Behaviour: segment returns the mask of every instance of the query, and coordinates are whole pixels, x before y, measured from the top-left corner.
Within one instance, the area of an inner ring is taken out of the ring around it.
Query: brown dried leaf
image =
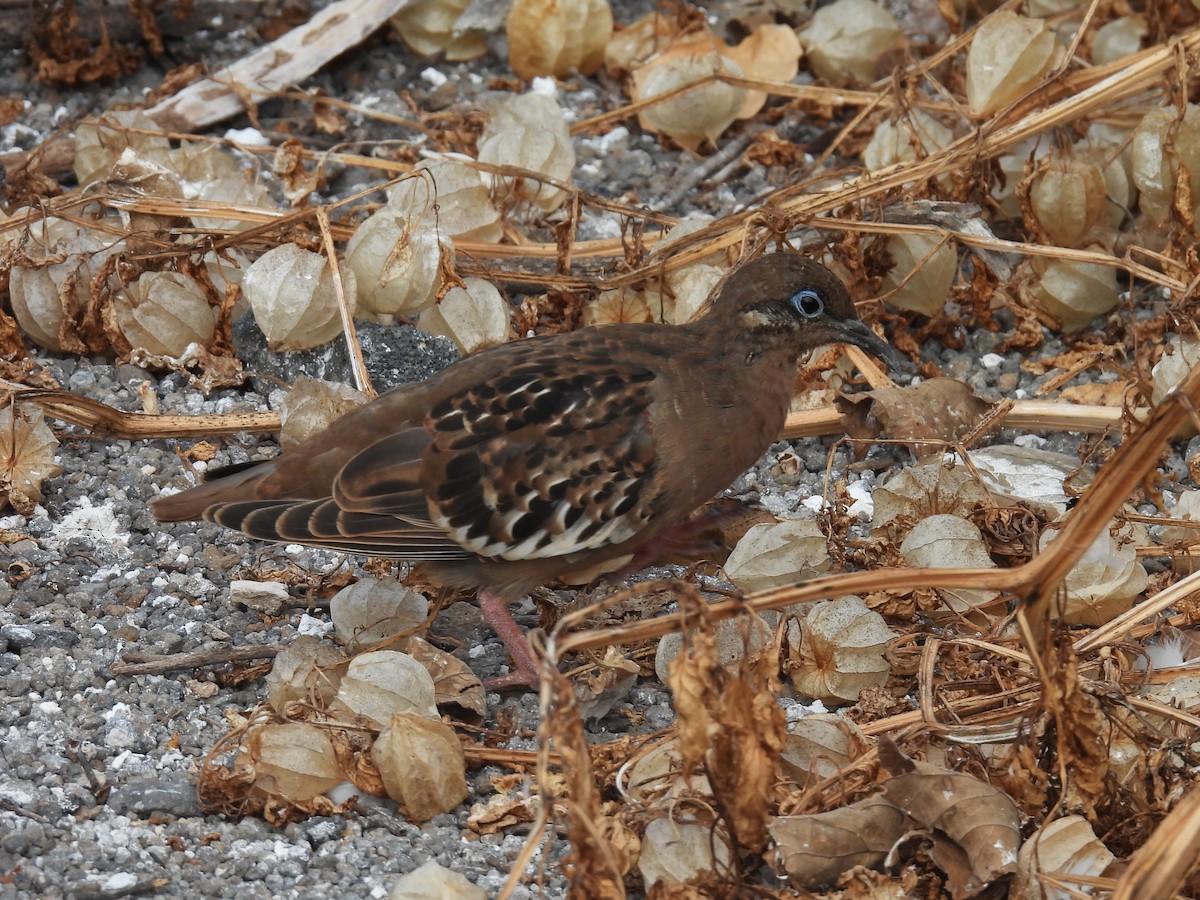
[[[438,649],[420,637],[412,636],[405,643],[404,650],[426,668],[434,682],[434,701],[440,712],[451,715],[457,712],[469,720],[478,721],[483,718],[486,707],[485,693],[478,677],[459,659]]]
[[[794,29],[785,25],[766,24],[757,28],[746,38],[737,45],[722,51],[723,55],[737,63],[746,78],[789,83],[797,76],[802,51],[801,45]],[[738,119],[751,118],[760,111],[767,99],[766,93],[761,91],[748,91],[746,98],[736,115]]]
[[[966,383],[947,378],[933,378],[909,387],[895,387],[839,397],[835,400],[840,411],[856,414],[861,422],[864,412],[877,419],[881,426],[880,431],[892,439],[912,441],[930,441],[953,442],[970,432],[989,409],[989,404],[977,396]]]
[[[22,408],[14,413],[15,404],[11,401],[0,410],[0,509],[9,504],[17,514],[30,515],[41,498],[41,485],[44,480],[62,472],[62,468],[55,460],[55,452],[59,444],[40,413],[32,409]]]
[[[883,798],[876,796],[829,812],[801,816],[773,817],[768,824],[768,830],[777,847],[777,860],[789,877],[809,889],[831,882],[843,872],[855,866],[881,867],[889,851],[903,833],[905,818],[903,811]]]

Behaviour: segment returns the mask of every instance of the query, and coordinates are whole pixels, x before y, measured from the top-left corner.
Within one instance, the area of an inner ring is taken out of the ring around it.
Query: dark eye
[[[790,298],[790,304],[800,315],[806,318],[814,318],[823,313],[824,309],[823,301],[818,293],[810,289],[806,289],[798,292]]]

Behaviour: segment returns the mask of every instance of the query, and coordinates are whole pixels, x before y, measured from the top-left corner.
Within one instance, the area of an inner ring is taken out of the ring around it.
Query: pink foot
[[[512,616],[508,602],[489,592],[481,591],[477,597],[483,619],[502,641],[513,661],[515,671],[507,675],[484,680],[484,687],[489,690],[502,690],[522,686],[536,691],[540,686],[540,663],[534,655],[525,632]]]

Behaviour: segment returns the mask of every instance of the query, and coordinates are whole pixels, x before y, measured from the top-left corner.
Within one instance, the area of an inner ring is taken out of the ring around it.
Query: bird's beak
[[[855,345],[870,353],[885,363],[892,372],[901,372],[907,363],[905,357],[889,344],[873,332],[865,323],[855,320],[845,320],[838,323],[837,330],[841,341]]]

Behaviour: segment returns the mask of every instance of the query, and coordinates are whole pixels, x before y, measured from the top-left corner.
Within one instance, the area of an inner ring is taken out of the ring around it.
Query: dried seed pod
[[[1046,823],[1020,847],[1014,885],[1014,894],[1028,900],[1065,900],[1068,892],[1043,888],[1042,875],[1057,876],[1067,879],[1076,877],[1097,878],[1115,861],[1115,856],[1096,836],[1090,824],[1082,816],[1070,815]]]
[[[44,480],[62,473],[62,468],[54,459],[59,443],[40,412],[33,408],[19,407],[10,402],[0,407],[0,510],[8,505],[19,515],[31,515],[41,498],[41,485]]]
[[[1148,32],[1148,26],[1145,18],[1139,15],[1119,17],[1108,22],[1097,30],[1092,43],[1091,57],[1094,65],[1100,66],[1123,58],[1139,51],[1142,43]]]
[[[487,900],[487,892],[471,882],[461,873],[450,870],[431,860],[396,880],[387,900],[432,900],[437,897],[443,900]]]
[[[803,789],[834,775],[847,764],[867,752],[871,744],[858,725],[841,715],[825,713],[817,713],[805,716],[792,724],[780,757],[781,767],[787,778]]]
[[[510,308],[496,287],[485,279],[470,277],[463,280],[465,287],[452,287],[439,302],[423,311],[418,320],[419,327],[431,333],[450,337],[465,355],[484,347],[502,343],[508,339],[509,331]]]
[[[428,601],[426,597],[394,580],[365,577],[339,591],[330,602],[330,615],[339,639],[344,643],[365,647],[389,641],[406,632],[411,632],[424,623],[428,615]]]
[[[436,717],[428,717],[412,712],[401,712],[390,715],[371,749],[371,759],[379,770],[385,788],[390,798],[403,805],[408,817],[415,821],[422,822],[455,808],[466,798],[468,791],[465,775],[465,756],[462,744],[453,729]]]
[[[927,156],[950,145],[953,141],[953,132],[932,116],[919,109],[911,109],[896,119],[884,118],[877,124],[871,139],[863,152],[863,162],[870,171],[878,171],[893,165],[910,162]],[[941,176],[948,184],[949,176]]]
[[[651,291],[628,288],[620,288],[615,290],[605,291],[583,309],[582,324],[586,326],[605,324],[638,323],[646,323],[656,320],[655,311],[661,312],[662,308],[661,294],[653,290],[654,297],[650,298]]]
[[[885,302],[895,307],[920,313],[927,316],[937,315],[943,310],[947,297],[957,275],[958,259],[953,243],[932,235],[918,234],[896,234],[888,240],[888,252],[896,262],[884,278],[883,285]]]
[[[659,744],[647,753],[639,757],[629,768],[625,779],[616,784],[623,798],[644,808],[667,796],[676,796],[685,793],[692,797],[713,795],[711,785],[705,774],[698,773],[685,778],[683,774],[683,758],[677,738],[670,738]],[[727,620],[718,624],[734,624]]]
[[[903,468],[885,483],[877,487],[872,495],[874,506],[872,530],[879,534],[894,522],[898,527],[906,521],[912,522],[936,514],[954,514],[965,518],[979,504],[989,501],[988,493],[965,466],[949,466],[940,461]]]
[[[604,65],[611,74],[630,70],[643,64],[669,45],[680,29],[675,19],[656,10],[615,32],[604,48]]]
[[[875,80],[880,59],[902,40],[902,33],[892,13],[872,0],[837,0],[831,4],[817,10],[808,26],[799,36],[813,71],[820,77],[834,81],[851,80],[868,83]]]
[[[683,146],[694,151],[706,141],[712,143],[735,120],[747,97],[745,89],[720,82],[714,82],[639,112],[639,121],[646,130],[665,133]],[[716,50],[669,57],[665,54],[634,73],[633,100],[643,101],[719,74],[743,76],[742,68]]]
[[[1200,130],[1200,105],[1188,104],[1181,119],[1174,109],[1154,109],[1147,113],[1134,130],[1131,143],[1133,180],[1140,193],[1139,206],[1155,225],[1165,225],[1170,221],[1181,172],[1186,172],[1190,188],[1193,214],[1200,202]]]
[[[1118,303],[1117,270],[1113,267],[1070,260],[1060,260],[1037,257],[1030,261],[1030,275],[1018,288],[1023,299],[1053,316],[1060,322],[1062,331],[1068,332],[1087,326],[1095,317],[1111,310]]]
[[[433,304],[442,283],[443,265],[453,264],[453,246],[449,238],[441,237],[432,219],[413,219],[388,205],[377,211],[360,224],[346,245],[346,263],[353,272],[356,280],[360,313],[388,324],[400,315],[413,315]]]
[[[731,852],[727,844],[709,823],[703,823],[679,816],[672,818],[661,818],[650,822],[645,828],[637,864],[648,893],[654,893],[659,896],[669,896],[674,888],[680,888],[705,874],[725,870],[730,861]],[[656,892],[655,885],[661,885]]]
[[[180,272],[145,272],[124,290],[114,296],[114,309],[118,326],[132,347],[142,349],[152,354],[179,358],[192,342],[205,347],[212,341],[216,322],[214,312],[203,290],[194,282]]]
[[[740,588],[746,591],[756,591],[786,585],[829,570],[832,564],[828,551],[827,539],[815,521],[797,519],[752,526],[743,536],[731,553],[724,567],[727,577]]]
[[[436,224],[440,231],[451,238],[478,241],[498,241],[503,234],[499,213],[491,203],[488,190],[477,170],[455,159],[441,158],[422,161],[413,170],[413,176],[398,183],[389,195],[388,205],[414,218],[424,217],[436,207]]]
[[[775,611],[765,611],[749,623],[733,620],[725,620],[714,624],[713,634],[718,663],[723,666],[732,666],[755,654],[773,641],[775,628],[778,624],[780,614]],[[679,631],[662,636],[657,647],[654,666],[656,674],[663,684],[668,684],[672,665],[685,648],[684,636]]]
[[[363,718],[381,728],[394,712],[412,712],[433,718],[437,717],[434,685],[428,671],[409,655],[394,651],[380,650],[359,654],[351,660],[343,677],[336,696],[330,705],[330,713]]]
[[[1064,624],[1100,626],[1129,609],[1148,583],[1148,575],[1143,565],[1138,561],[1135,544],[1131,541],[1119,541],[1106,529],[1097,538],[1063,580],[1064,599],[1059,593],[1052,601],[1053,614]],[[1053,526],[1044,530],[1038,548],[1044,552],[1058,534]]]
[[[999,11],[988,16],[978,27],[968,53],[966,90],[970,115],[979,118],[987,117],[1015,102],[1035,87],[1063,58],[1065,50],[1045,21],[1026,17],[1007,11]]]
[[[470,4],[470,0],[416,0],[392,16],[388,21],[408,46],[416,53],[428,56],[443,52],[447,61],[456,62],[474,59],[488,51],[486,37],[478,32],[468,31],[460,33],[456,32],[457,20]]]
[[[342,415],[367,402],[367,396],[345,384],[323,381],[302,375],[292,381],[292,387],[282,404],[279,442],[282,449],[286,450],[298,445],[329,426]]]
[[[169,165],[179,176],[187,189],[185,196],[193,197],[198,196],[199,188],[205,183],[233,176],[243,177],[243,167],[233,155],[218,144],[198,141],[183,141],[178,148],[171,151]]]
[[[870,609],[857,596],[847,596],[832,601],[813,604],[800,622],[791,619],[787,627],[788,655],[781,665],[799,694],[839,705],[856,702],[864,689],[884,684],[890,668],[883,656],[884,649],[895,636],[878,613]]]
[[[1178,336],[1171,336],[1166,343],[1163,354],[1151,370],[1153,387],[1151,400],[1155,404],[1162,402],[1166,395],[1181,382],[1193,366],[1200,363],[1200,342],[1182,339]]]
[[[729,270],[722,266],[699,263],[666,273],[665,282],[674,297],[670,298],[663,296],[662,321],[678,325],[687,323],[698,317],[708,298]]]
[[[332,743],[326,730],[304,723],[256,726],[250,730],[238,755],[238,764],[251,766],[257,775],[254,788],[292,803],[303,803],[330,789],[343,779]]]
[[[274,209],[275,205],[266,186],[254,180],[247,174],[240,172],[200,183],[194,199],[240,209]],[[233,232],[243,231],[255,227],[260,223],[248,218],[227,218],[193,215],[190,219],[196,228],[218,232],[226,231]]]
[[[75,129],[75,152],[73,166],[80,188],[107,178],[116,162],[127,148],[131,148],[141,155],[160,164],[166,163],[171,147],[166,135],[138,133],[142,131],[159,132],[159,126],[141,110],[124,110],[104,113],[98,120],[81,122]]]
[[[955,515],[939,514],[925,518],[916,524],[900,546],[900,552],[909,566],[916,568],[994,568],[996,564],[989,555],[979,530],[972,522]],[[939,595],[947,607],[958,613],[967,612],[973,607],[988,603],[996,598],[998,591],[966,588],[939,589]]]
[[[287,242],[272,249],[250,265],[243,279],[243,287],[257,323],[272,350],[306,350],[327,343],[342,332],[343,324],[332,271],[325,256]],[[340,269],[344,297],[352,313],[356,303],[356,281],[353,271],[346,265]]]
[[[612,11],[607,0],[515,0],[506,19],[510,66],[519,77],[527,79],[539,76],[565,77],[575,70],[585,75],[594,73],[604,60],[605,47],[613,31]]]
[[[342,654],[333,646],[312,635],[299,635],[276,656],[266,680],[268,703],[280,716],[287,716],[285,709],[292,703],[316,703],[323,705],[335,696],[341,676],[339,665],[343,660]]]
[[[552,98],[536,93],[509,96],[495,108],[479,140],[479,161],[495,165],[513,166],[552,177],[565,182],[570,180],[575,164],[575,154],[562,110]],[[519,202],[531,201],[547,213],[564,203],[567,194],[559,188],[527,179],[500,176],[493,179],[493,194]]]
[[[1119,226],[1136,202],[1137,192],[1133,185],[1131,170],[1131,154],[1129,150],[1129,132],[1094,125],[1089,128],[1088,135],[1073,145],[1076,158],[1097,166],[1101,171],[1105,187],[1105,210],[1101,221],[1113,226]]]
[[[1107,205],[1107,189],[1101,168],[1071,151],[1053,153],[1041,163],[1032,180],[1029,193],[1032,212],[1042,230],[1051,242],[1064,247],[1074,247],[1087,235],[1099,221]]]

